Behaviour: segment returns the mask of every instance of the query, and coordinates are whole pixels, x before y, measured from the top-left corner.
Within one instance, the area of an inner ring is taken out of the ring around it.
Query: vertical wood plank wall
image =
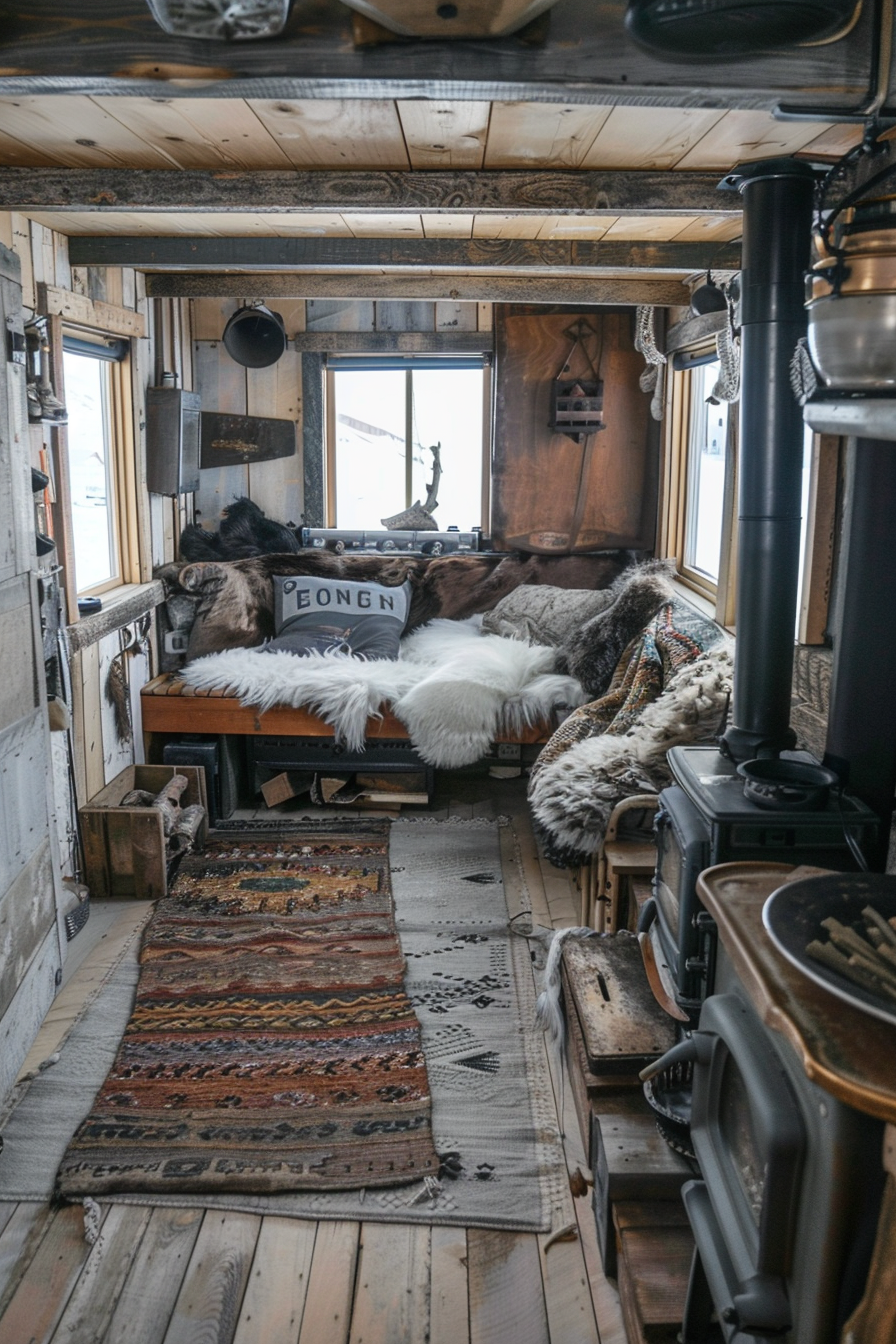
[[[24,367],[5,357],[0,372],[0,649],[4,661],[0,681],[0,1101],[7,1095],[54,994],[62,957],[60,899],[55,831],[50,822],[50,734],[41,675],[37,583],[34,575],[33,508],[26,458],[29,450]],[[0,248],[0,329],[22,334],[20,268],[16,254],[5,245]]]
[[[127,412],[134,425],[139,571],[134,577],[147,581],[154,565],[174,558],[175,538],[187,515],[180,502],[147,497],[143,483],[145,479],[143,434],[146,385],[153,383],[152,314],[145,298],[142,276],[129,269],[69,266],[67,238],[20,215],[0,213],[0,240],[16,253],[22,268],[24,320],[36,315],[37,287],[41,282],[88,298],[141,312],[147,321],[147,337],[131,341],[131,384]],[[53,732],[50,737],[50,760],[61,877],[75,878],[79,869],[74,819],[76,806],[85,802],[128,765],[142,758],[142,735],[139,722],[139,688],[151,675],[151,659],[139,654],[124,660],[135,731],[129,741],[121,741],[116,730],[113,709],[106,691],[111,665],[129,629],[126,625],[71,653],[68,697],[72,714],[71,761],[65,732]],[[29,424],[27,433],[32,466],[41,466],[41,455],[52,452],[51,429],[46,423]],[[187,324],[180,338],[178,370],[188,388],[192,380],[192,350]]]

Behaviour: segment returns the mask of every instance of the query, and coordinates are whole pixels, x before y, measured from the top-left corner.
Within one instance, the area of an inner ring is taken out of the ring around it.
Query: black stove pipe
[[[833,662],[830,709],[824,764],[835,770],[848,788],[880,816],[882,823],[876,847],[865,854],[873,871],[885,871],[890,823],[896,788],[896,695],[894,691],[894,620],[896,616],[896,527],[892,513],[896,492],[896,442],[859,439],[849,443],[841,556],[842,576],[833,633]]]
[[[739,513],[735,672],[731,720],[719,746],[734,761],[774,755],[795,745],[795,737],[789,725],[799,558],[801,482],[804,428],[801,409],[791,390],[789,368],[795,345],[807,329],[803,276],[810,260],[814,173],[809,166],[791,159],[771,159],[736,169],[721,185],[739,190],[743,197],[741,384],[739,435]]]

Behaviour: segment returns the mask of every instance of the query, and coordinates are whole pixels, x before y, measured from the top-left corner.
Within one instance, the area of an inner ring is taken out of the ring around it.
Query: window
[[[713,584],[717,584],[720,570],[728,435],[728,405],[710,397],[721,369],[717,360],[696,367],[691,373],[688,444],[686,467],[686,496],[684,516],[684,542],[682,554],[682,568]]]
[[[68,335],[63,336],[63,373],[68,422],[66,438],[71,504],[71,532],[76,585],[79,595],[100,593],[133,580],[128,521],[133,483],[125,463],[124,407],[127,342]]]
[[[715,401],[711,395],[720,371],[719,361],[710,353],[675,357],[680,366],[674,370],[663,479],[664,502],[661,514],[660,553],[676,558],[681,580],[715,603],[715,618],[732,627],[735,619],[736,519],[736,431],[739,406]],[[810,565],[812,556],[810,485],[812,477],[813,435],[807,428],[803,444],[801,557],[805,552],[808,558],[801,562],[800,584],[802,589],[803,570]],[[806,619],[797,600],[797,624]]]
[[[728,624],[733,623],[733,554],[735,519],[735,431],[738,409],[711,396],[721,368],[714,353],[705,352],[676,357],[665,463],[661,543],[662,553],[675,557],[682,581],[715,603],[717,618]]]
[[[331,358],[327,367],[328,460],[327,525],[352,530],[380,530],[383,519],[401,512],[417,500],[425,504],[435,462],[431,449],[438,445],[441,471],[433,513],[441,531],[453,525],[465,532],[482,524],[488,513],[484,493],[488,481],[483,470],[488,389],[487,372],[482,356],[387,359],[372,357]]]

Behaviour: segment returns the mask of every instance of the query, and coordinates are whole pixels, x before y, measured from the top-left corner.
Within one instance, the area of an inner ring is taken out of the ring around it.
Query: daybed
[[[721,629],[673,594],[668,568],[659,562],[631,565],[632,556],[619,552],[599,557],[566,557],[548,564],[540,557],[450,557],[443,560],[301,553],[228,563],[195,564],[165,573],[175,603],[189,597],[196,607],[187,667],[174,677],[158,678],[143,690],[144,728],[150,734],[191,732],[340,738],[352,752],[363,751],[365,741],[410,739],[425,762],[450,769],[480,759],[492,741],[545,742],[532,776],[529,799],[549,857],[561,866],[578,866],[597,853],[612,807],[622,797],[659,790],[668,780],[664,753],[675,743],[710,740],[718,728],[731,686],[731,645]],[[389,585],[410,584],[410,621],[398,660],[369,660],[314,651],[304,657],[258,647],[274,634],[271,593],[276,576],[308,573],[356,577]],[[566,589],[562,581],[584,582],[590,564],[591,586]]]

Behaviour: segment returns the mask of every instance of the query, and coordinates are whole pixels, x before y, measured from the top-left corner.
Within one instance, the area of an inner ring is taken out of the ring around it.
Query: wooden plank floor
[[[577,1221],[562,1241],[539,1235],[447,1227],[285,1219],[196,1210],[146,1209],[103,1203],[100,1236],[91,1248],[84,1239],[81,1208],[0,1203],[0,1341],[4,1344],[626,1344],[616,1287],[603,1277],[589,1199],[575,1201]],[[535,924],[556,928],[576,923],[577,895],[569,879],[541,859],[530,828],[522,780],[493,780],[481,772],[437,775],[437,793],[427,814],[443,818],[512,816],[515,834],[502,830],[505,883],[512,914],[531,901]],[[52,1053],[78,1009],[146,915],[147,906],[123,902],[117,919],[104,907],[73,944],[81,963],[58,996],[23,1069],[24,1073]],[[565,1126],[567,1166],[587,1170],[568,1082],[552,1069],[556,1101]],[[513,860],[518,843],[523,871]]]

